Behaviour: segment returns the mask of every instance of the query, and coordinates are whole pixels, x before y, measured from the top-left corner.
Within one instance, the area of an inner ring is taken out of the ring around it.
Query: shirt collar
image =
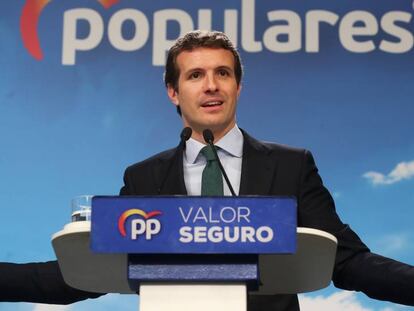
[[[236,124],[229,132],[218,141],[215,145],[226,152],[232,156],[240,158],[242,157],[243,149],[243,142],[244,138],[242,133]],[[201,151],[200,150],[206,145],[192,138],[191,138],[186,142],[185,156],[186,162],[192,164],[196,162],[197,157]]]

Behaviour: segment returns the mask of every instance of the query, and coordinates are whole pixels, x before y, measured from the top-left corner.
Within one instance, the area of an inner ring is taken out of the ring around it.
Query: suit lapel
[[[276,174],[277,162],[273,156],[272,158],[270,148],[253,138],[243,131],[242,130],[244,137],[243,155],[240,188],[239,195],[269,195],[275,174]]]
[[[183,168],[183,148],[184,147],[180,146],[172,150],[174,151],[165,157],[160,159],[160,163],[155,167],[156,171],[155,170],[154,174],[157,178],[159,187],[158,194],[163,195],[186,195],[187,193],[185,186]]]

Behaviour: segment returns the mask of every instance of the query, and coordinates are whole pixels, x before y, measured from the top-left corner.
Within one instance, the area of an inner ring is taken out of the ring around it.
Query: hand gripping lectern
[[[250,196],[228,197],[172,196],[142,197],[122,197],[94,196],[92,202],[91,221],[78,221],[67,224],[62,230],[53,235],[52,242],[65,282],[72,287],[88,291],[104,293],[140,293],[140,311],[191,311],[196,310],[235,311],[247,310],[247,293],[265,295],[309,292],[328,286],[331,280],[336,251],[336,238],[329,233],[309,228],[297,228],[296,201],[293,197],[272,197]]]

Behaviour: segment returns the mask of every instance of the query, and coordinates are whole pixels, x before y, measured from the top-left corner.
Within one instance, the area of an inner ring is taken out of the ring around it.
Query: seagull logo
[[[23,7],[22,14],[20,20],[20,29],[23,42],[24,46],[28,51],[30,55],[39,61],[43,59],[43,53],[40,44],[39,40],[38,31],[37,32],[39,18],[41,14],[44,9],[52,0],[26,0],[26,1]],[[108,9],[119,2],[121,0],[96,0],[106,9]]]

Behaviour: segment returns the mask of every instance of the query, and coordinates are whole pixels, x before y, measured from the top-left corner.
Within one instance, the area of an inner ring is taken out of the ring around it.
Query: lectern
[[[91,221],[78,221],[67,224],[63,229],[53,235],[52,242],[65,282],[72,287],[88,291],[104,293],[140,293],[140,311],[202,310],[233,311],[246,310],[247,293],[265,295],[308,292],[328,286],[331,279],[336,251],[336,238],[329,233],[309,228],[296,228],[296,199],[291,197],[263,197],[255,196],[233,197],[168,196],[146,197],[123,197],[95,196],[92,201]]]

